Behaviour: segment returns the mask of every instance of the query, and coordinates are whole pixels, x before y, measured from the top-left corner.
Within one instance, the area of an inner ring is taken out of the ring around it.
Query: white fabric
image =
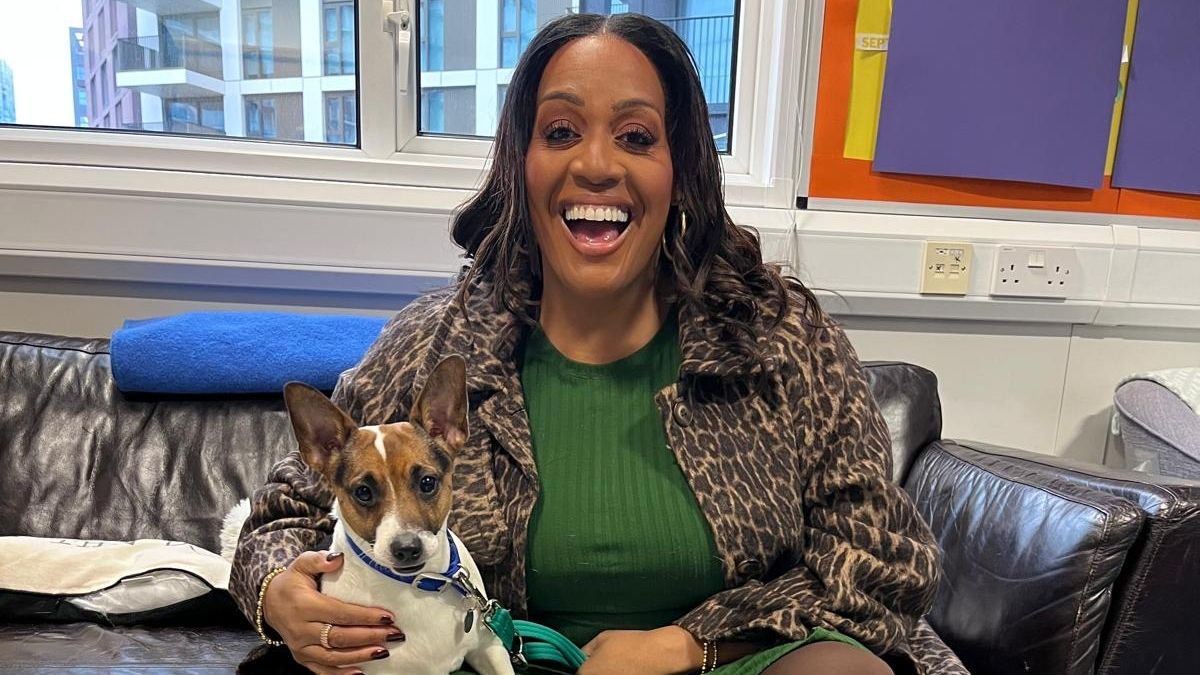
[[[108,615],[137,613],[170,606],[203,596],[212,590],[208,584],[189,573],[170,570],[156,570],[144,575],[128,578],[110,588],[86,595],[66,598],[68,602],[84,610]]]
[[[85,595],[113,587],[123,580],[144,576],[157,570],[173,570],[187,573],[212,588],[227,590],[231,565],[217,554],[187,543],[158,540],[141,540],[125,542],[26,537],[0,537],[0,590],[5,590],[55,595]]]

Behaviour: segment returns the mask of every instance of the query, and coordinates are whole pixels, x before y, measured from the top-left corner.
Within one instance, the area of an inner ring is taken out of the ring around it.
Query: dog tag
[[[475,621],[475,614],[476,610],[472,607],[466,614],[464,618],[463,627],[464,634],[468,634],[472,631]]]

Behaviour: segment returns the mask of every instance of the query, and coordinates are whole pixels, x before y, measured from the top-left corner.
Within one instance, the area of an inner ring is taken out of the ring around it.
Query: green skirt
[[[717,675],[759,675],[770,666],[794,650],[813,643],[834,641],[865,649],[867,648],[852,638],[832,630],[817,627],[803,640],[786,643],[749,655],[737,660],[723,665],[711,672]],[[532,675],[560,675],[563,671],[531,664],[528,668],[518,671]],[[472,675],[473,671],[461,670],[451,675]]]
[[[712,673],[720,675],[759,675],[770,666],[791,652],[801,647],[818,642],[839,642],[860,648],[867,649],[862,644],[852,638],[835,631],[818,627],[813,629],[805,639],[782,644],[744,657],[716,668]]]

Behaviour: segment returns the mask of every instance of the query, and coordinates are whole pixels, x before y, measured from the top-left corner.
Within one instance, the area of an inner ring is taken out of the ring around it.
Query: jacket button
[[[743,560],[737,563],[736,570],[739,575],[745,577],[756,577],[762,574],[764,570],[764,566],[762,562],[752,558]]]
[[[681,401],[675,404],[673,408],[673,416],[676,422],[679,426],[686,427],[690,425],[692,421],[692,413],[685,403]]]

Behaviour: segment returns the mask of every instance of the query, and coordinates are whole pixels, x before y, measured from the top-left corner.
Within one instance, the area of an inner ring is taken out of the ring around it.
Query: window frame
[[[5,161],[193,173],[199,182],[211,175],[244,177],[248,180],[264,176],[296,180],[326,180],[404,188],[428,188],[450,208],[462,200],[460,191],[475,189],[487,165],[492,143],[490,138],[435,137],[418,135],[417,58],[408,58],[408,73],[401,75],[395,71],[395,36],[382,28],[387,24],[381,3],[362,1],[357,6],[359,147],[293,142],[271,142],[233,137],[180,137],[161,134],[13,126],[0,129],[0,155]],[[788,48],[792,41],[805,39],[802,30],[811,4],[778,0],[740,0],[736,26],[739,50],[735,56],[731,154],[722,156],[727,203],[733,206],[792,207],[798,171],[799,82],[808,50]],[[507,85],[511,76],[511,69],[498,70],[495,85]],[[415,19],[419,0],[392,0],[398,7],[406,1]],[[398,78],[407,77],[409,92],[399,94]],[[419,40],[412,40],[412,55],[419,52]],[[173,181],[164,180],[162,190],[169,193]],[[353,206],[351,196],[336,202]],[[144,188],[155,190],[155,180]]]

